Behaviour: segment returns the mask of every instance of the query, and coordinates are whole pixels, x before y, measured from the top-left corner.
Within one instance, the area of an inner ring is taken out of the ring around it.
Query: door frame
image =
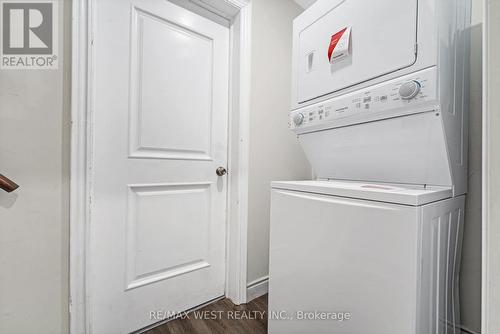
[[[230,76],[228,138],[228,179],[226,247],[226,273],[225,296],[237,304],[245,303],[247,298],[247,240],[248,206],[249,134],[251,43],[251,0],[189,0],[189,4],[228,20],[230,32]],[[87,287],[90,268],[87,253],[89,242],[89,213],[92,190],[92,156],[93,104],[94,52],[92,44],[93,34],[93,2],[99,0],[73,0],[72,35],[72,73],[71,138],[70,217],[70,334],[88,334],[90,327],[88,312],[89,300],[91,293]]]
[[[500,322],[496,316],[500,308],[500,281],[498,275],[500,271],[500,238],[500,232],[498,204],[500,200],[496,188],[500,179],[498,175],[499,157],[498,150],[499,144],[496,135],[499,129],[500,119],[495,108],[498,106],[499,100],[496,94],[500,83],[498,71],[492,71],[498,65],[497,57],[500,47],[498,40],[497,26],[499,26],[497,18],[500,14],[500,6],[489,0],[483,0],[483,7],[483,136],[482,141],[483,149],[482,165],[482,262],[482,303],[481,334],[496,334],[500,329]]]
[[[490,278],[489,275],[490,268],[489,266],[490,254],[488,234],[490,225],[489,214],[489,146],[489,117],[490,119],[488,104],[488,78],[489,61],[488,52],[489,49],[488,44],[489,31],[488,27],[489,19],[489,0],[483,0],[483,19],[482,42],[483,47],[482,52],[482,59],[483,63],[482,74],[483,85],[482,100],[482,160],[482,262],[481,317],[481,332],[485,334],[489,333],[490,318],[489,309],[490,300],[489,297],[490,290],[489,283]]]

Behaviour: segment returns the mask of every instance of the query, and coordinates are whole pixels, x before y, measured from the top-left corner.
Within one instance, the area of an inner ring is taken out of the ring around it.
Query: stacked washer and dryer
[[[460,334],[459,287],[459,271],[466,191],[468,126],[468,72],[470,0],[319,0],[294,20],[293,47],[292,106],[289,127],[295,132],[316,176],[311,181],[272,182],[269,303],[269,333],[390,334]]]

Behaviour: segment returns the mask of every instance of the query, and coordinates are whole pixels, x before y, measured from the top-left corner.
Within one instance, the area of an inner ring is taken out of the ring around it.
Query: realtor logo
[[[57,26],[55,22],[57,19],[57,4],[54,0],[48,1],[25,2],[1,0],[1,9],[2,31],[1,35],[2,39],[1,62],[0,69],[57,69],[58,65],[57,48]]]

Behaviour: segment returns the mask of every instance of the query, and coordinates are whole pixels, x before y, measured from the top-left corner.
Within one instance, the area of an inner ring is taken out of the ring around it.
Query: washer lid
[[[452,197],[452,189],[448,187],[435,187],[437,186],[428,187],[408,185],[396,185],[384,183],[362,182],[340,181],[276,181],[272,183],[272,189],[279,189],[313,193],[343,197],[384,202],[414,206],[418,206]]]

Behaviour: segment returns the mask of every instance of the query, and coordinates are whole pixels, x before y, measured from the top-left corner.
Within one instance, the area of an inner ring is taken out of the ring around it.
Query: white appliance
[[[272,192],[270,286],[270,310],[269,333],[392,334],[409,334],[454,333],[454,323],[459,322],[458,291],[459,256],[461,245],[460,237],[463,218],[464,196],[451,198],[451,190],[446,188],[378,186],[368,183],[333,181],[303,181],[299,182],[274,182]],[[350,313],[350,320],[337,320],[337,313]],[[336,318],[328,320],[318,318],[332,313]],[[311,320],[299,312],[310,312],[315,315]],[[272,314],[275,310],[286,314]]]
[[[274,182],[272,186],[269,305],[270,312],[269,333],[408,334],[459,334],[458,276],[467,170],[468,70],[470,0],[319,0],[294,21],[292,85],[292,108],[289,125],[296,134],[314,170],[315,181]],[[298,319],[300,313],[309,311],[330,319]],[[331,319],[332,315],[344,312],[351,313],[350,320]]]

